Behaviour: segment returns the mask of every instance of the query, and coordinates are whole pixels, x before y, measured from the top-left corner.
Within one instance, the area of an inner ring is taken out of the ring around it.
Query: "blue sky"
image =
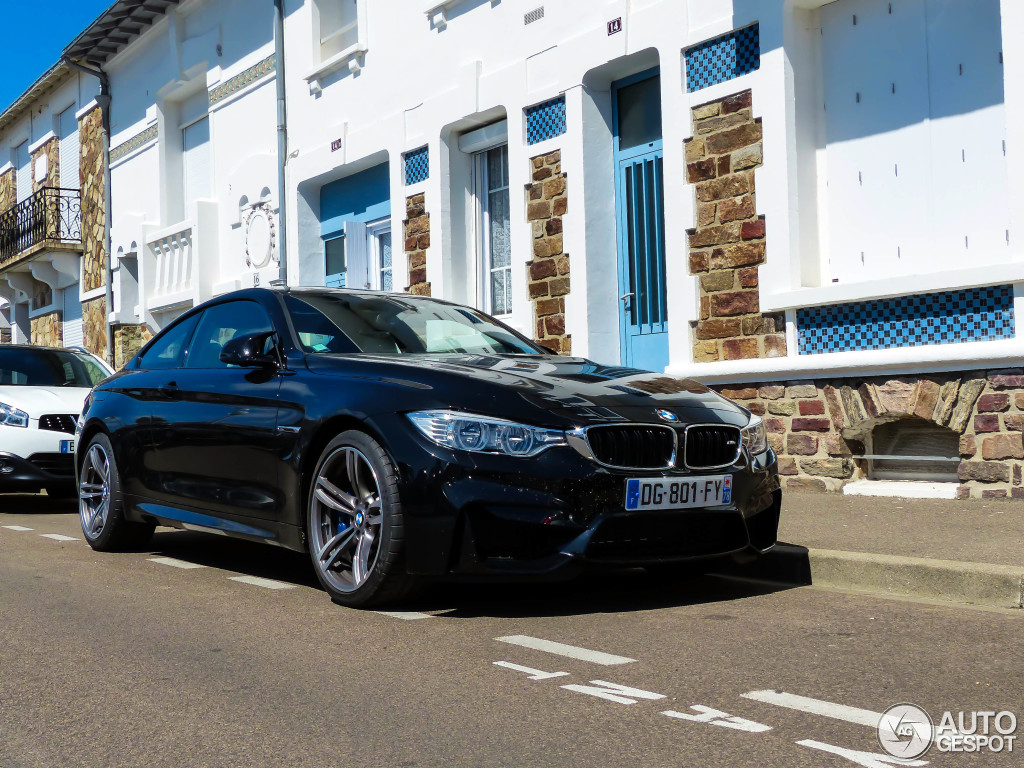
[[[42,74],[58,60],[64,47],[112,4],[114,0],[35,0],[31,3],[20,0],[8,0],[4,4],[4,44],[0,48],[0,72],[4,73],[0,80],[0,111],[4,110]]]

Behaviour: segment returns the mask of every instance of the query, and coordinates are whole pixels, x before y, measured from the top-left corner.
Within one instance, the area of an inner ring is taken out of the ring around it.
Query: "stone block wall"
[[[105,236],[106,206],[103,142],[102,110],[97,106],[81,117],[79,122],[80,148],[81,216],[83,254],[83,281],[80,290],[87,292],[104,286],[106,278],[106,240]],[[103,339],[104,348],[106,336],[104,330]]]
[[[404,222],[405,250],[408,259],[409,277],[409,284],[406,289],[409,293],[431,296],[431,284],[427,281],[426,258],[426,251],[430,246],[430,215],[425,210],[425,197],[423,192],[406,198],[406,218]]]
[[[83,313],[83,346],[95,355],[107,359],[106,310],[106,303],[104,295],[82,303]]]
[[[779,459],[779,469],[785,488],[796,490],[837,491],[848,481],[867,477],[868,461],[857,457],[871,452],[871,431],[879,424],[906,419],[927,420],[958,435],[961,461],[957,467],[959,498],[1024,498],[1024,442],[1024,368],[922,376],[764,383],[716,387],[720,392],[764,418],[770,442]]]
[[[570,259],[563,246],[563,217],[567,212],[567,178],[561,167],[561,152],[557,150],[531,159],[531,181],[526,188],[527,219],[531,223],[533,238],[533,254],[528,265],[529,296],[534,305],[536,322],[536,342],[562,354],[571,354],[571,335],[566,333],[565,314],[565,297],[570,293]]]
[[[119,325],[114,330],[114,359],[113,364],[116,370],[122,369],[127,362],[154,336],[146,325]]]
[[[762,131],[759,119],[753,119],[750,89],[691,109],[694,134],[685,144],[687,182],[695,187],[697,226],[689,231],[689,273],[699,276],[700,315],[694,326],[694,361],[700,362],[786,356],[784,315],[760,313],[758,265],[765,263],[765,219],[757,216],[754,170],[762,164]]]
[[[60,178],[59,163],[59,140],[54,137],[36,150],[31,156],[32,189],[34,193],[44,188],[59,187]],[[37,181],[37,165],[42,157],[46,157],[46,175],[42,181]]]
[[[59,347],[63,346],[61,314],[58,310],[32,318],[30,322],[30,339],[32,344],[53,347]]]

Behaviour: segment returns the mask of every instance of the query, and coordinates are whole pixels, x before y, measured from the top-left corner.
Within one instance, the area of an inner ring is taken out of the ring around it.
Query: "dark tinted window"
[[[619,146],[621,150],[653,142],[662,138],[661,120],[660,77],[655,76],[621,88],[617,92]]]
[[[220,353],[226,343],[239,336],[274,331],[272,323],[265,309],[254,301],[233,301],[213,306],[204,311],[190,348],[186,364],[187,368],[226,368],[230,366],[220,361]]]
[[[109,373],[93,359],[87,355],[60,350],[45,350],[14,348],[0,349],[0,385],[31,386],[46,386],[91,387],[107,378]]]
[[[471,309],[422,298],[375,294],[325,294],[286,295],[286,302],[302,347],[307,353],[358,352],[400,354],[428,353],[437,354],[462,353],[485,354],[543,354],[538,348],[486,315]]]
[[[198,315],[193,315],[168,329],[155,339],[140,359],[140,369],[162,369],[175,368],[181,365],[183,354],[185,349],[198,321]]]

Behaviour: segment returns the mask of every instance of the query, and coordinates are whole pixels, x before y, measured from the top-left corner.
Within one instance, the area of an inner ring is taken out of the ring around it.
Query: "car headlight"
[[[536,455],[553,445],[565,444],[565,437],[562,431],[530,426],[501,419],[448,410],[433,410],[409,413],[408,417],[424,436],[433,442],[444,447],[473,452],[495,453],[513,456],[528,457]]]
[[[25,412],[15,408],[7,404],[0,402],[0,425],[19,427],[27,427],[29,422],[29,415]]]
[[[741,430],[744,446],[751,457],[762,453],[767,450],[767,437],[763,419],[756,415],[751,415],[750,421],[746,427]]]

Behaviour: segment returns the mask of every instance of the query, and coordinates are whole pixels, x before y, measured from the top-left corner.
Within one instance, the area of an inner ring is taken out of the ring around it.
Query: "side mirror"
[[[256,334],[245,334],[234,338],[225,343],[220,353],[219,358],[221,362],[231,365],[254,368],[275,368],[279,366],[279,359],[273,347],[269,353],[265,351],[268,339],[277,333],[270,331]]]

